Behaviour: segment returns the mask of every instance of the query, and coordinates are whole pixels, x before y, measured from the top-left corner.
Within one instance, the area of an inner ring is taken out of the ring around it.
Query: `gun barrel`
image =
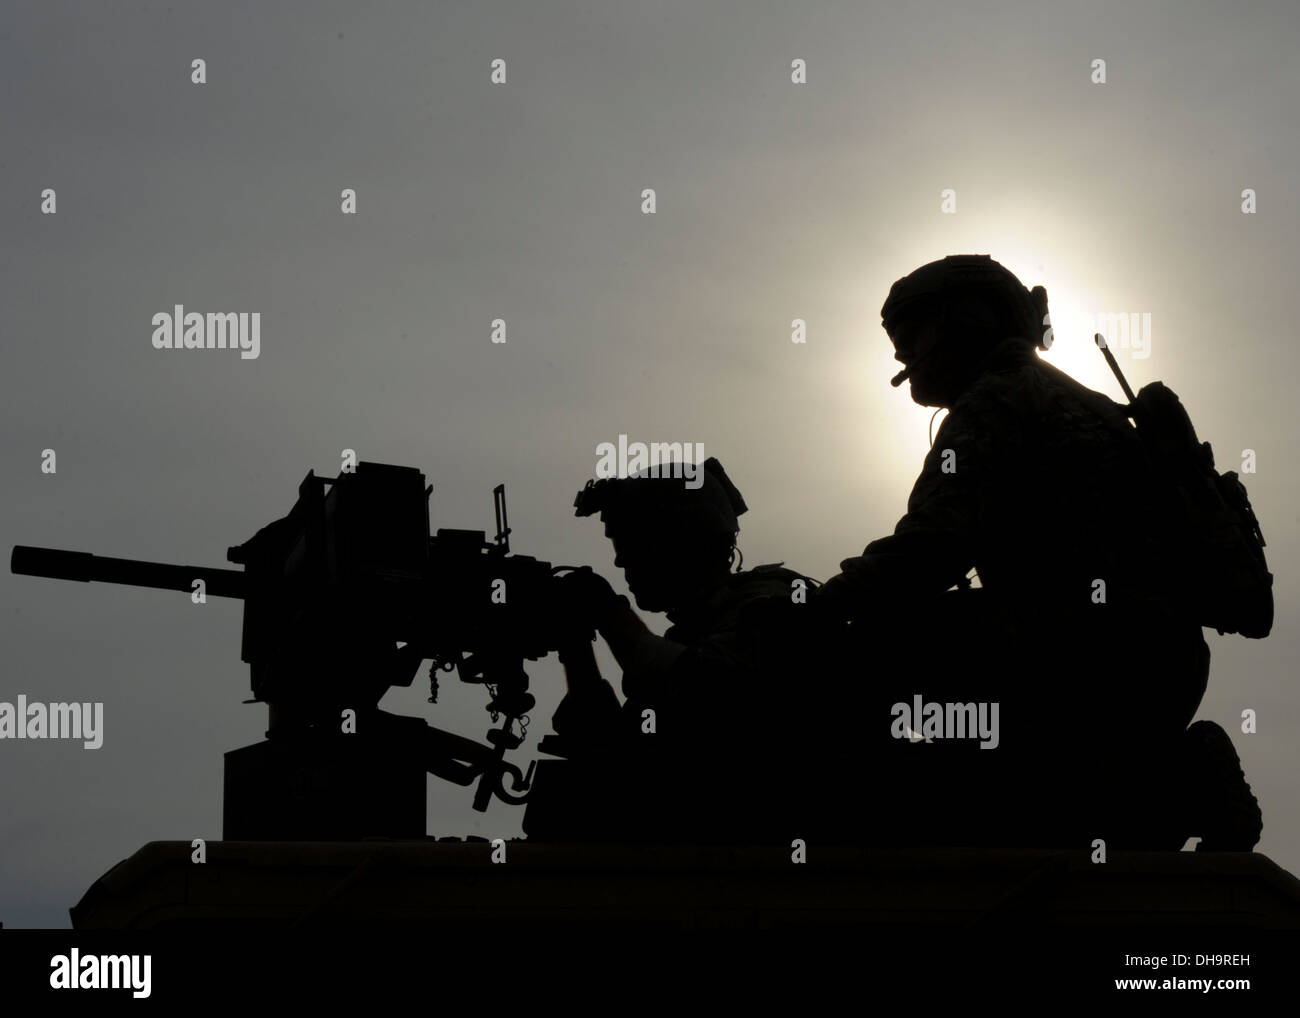
[[[114,558],[78,552],[28,546],[14,546],[11,557],[11,573],[85,582],[94,581],[190,592],[196,579],[204,581],[207,595],[241,599],[245,596],[245,575],[242,571],[147,562],[138,560]]]

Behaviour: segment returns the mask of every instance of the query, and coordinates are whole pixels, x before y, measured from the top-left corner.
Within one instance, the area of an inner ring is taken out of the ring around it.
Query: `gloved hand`
[[[817,645],[824,639],[826,626],[835,620],[826,616],[817,599],[820,588],[809,588],[806,603],[793,602],[789,595],[764,596],[747,601],[740,609],[739,626],[742,641],[754,649],[756,658],[769,670],[778,672],[795,666],[807,656],[808,647]]]
[[[617,594],[607,581],[588,567],[582,567],[560,575],[557,588],[560,601],[560,613],[576,626],[601,628],[618,609],[628,605],[627,598]]]
[[[603,744],[614,740],[617,736],[622,707],[612,687],[607,681],[601,679],[577,689],[570,690],[561,701],[553,715],[552,726],[556,733],[572,744],[586,746]]]
[[[809,594],[808,602],[818,615],[827,620],[845,620],[863,612],[870,604],[871,588],[863,586],[852,572],[841,572],[828,580]],[[842,568],[849,567],[857,560],[849,559],[842,563]]]

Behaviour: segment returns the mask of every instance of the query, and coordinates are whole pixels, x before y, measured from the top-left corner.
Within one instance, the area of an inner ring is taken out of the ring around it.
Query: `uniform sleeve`
[[[789,594],[789,583],[783,576],[751,583],[731,601],[703,637],[689,646],[675,645],[676,653],[664,656],[655,666],[624,673],[623,690],[629,698],[661,703],[674,710],[690,703],[692,711],[708,713],[731,708],[738,698],[752,695],[754,682],[764,668],[761,646],[746,615],[746,606],[758,600]]]
[[[739,658],[739,639],[732,625],[728,630],[715,633],[699,645],[687,647],[659,637],[663,649],[660,653],[639,655],[629,667],[624,670],[622,684],[624,695],[630,699],[656,702],[677,692],[683,684],[694,685],[697,693],[704,692],[698,685],[698,676],[710,674],[710,666],[731,665]]]
[[[842,575],[829,582],[840,590],[862,599],[943,592],[964,578],[979,559],[979,535],[985,529],[994,491],[1019,458],[1023,434],[1012,386],[1004,377],[975,388],[958,402],[941,426],[908,500],[908,509],[892,535],[869,543],[862,555],[841,562]]]
[[[566,693],[553,715],[552,728],[566,741],[580,748],[606,745],[616,738],[621,718],[622,707],[611,685],[602,679],[595,683]]]

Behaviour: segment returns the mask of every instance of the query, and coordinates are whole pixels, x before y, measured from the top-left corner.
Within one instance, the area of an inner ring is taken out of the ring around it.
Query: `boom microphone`
[[[893,377],[890,382],[891,386],[897,387],[909,378],[916,367],[934,353],[936,347],[932,346],[923,353],[906,364],[902,371]]]

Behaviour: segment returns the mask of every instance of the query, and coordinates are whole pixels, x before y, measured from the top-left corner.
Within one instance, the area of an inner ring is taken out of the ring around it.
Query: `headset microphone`
[[[891,386],[896,387],[900,386],[904,381],[908,380],[917,366],[933,354],[936,348],[935,346],[931,346],[926,352],[910,361],[901,371],[892,378],[890,382]]]

